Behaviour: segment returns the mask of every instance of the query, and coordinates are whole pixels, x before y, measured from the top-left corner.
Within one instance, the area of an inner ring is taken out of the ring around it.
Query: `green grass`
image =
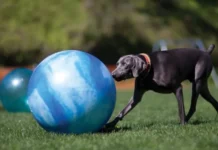
[[[30,114],[16,114],[8,113],[4,111],[0,111],[0,149],[2,150],[6,149],[10,150],[23,149],[21,150],[29,149],[33,150],[38,149],[44,150],[49,149],[57,149],[64,150],[68,149],[79,150],[125,150],[140,150],[145,149],[152,150],[150,149],[161,150],[204,150],[208,149],[213,150],[218,150],[218,117],[215,121],[216,113],[214,108],[200,97],[198,103],[196,112],[188,125],[182,126],[178,124],[177,102],[174,95],[162,95],[151,92],[149,92],[144,95],[143,100],[132,112],[128,114],[124,120],[119,123],[120,129],[119,131],[111,133],[102,133],[78,135],[60,135],[44,131],[35,121]],[[117,102],[112,118],[126,105],[133,91],[118,91]],[[185,88],[184,92],[186,111],[187,112],[189,108],[191,95],[190,88]],[[211,93],[218,99],[217,89],[211,87]]]

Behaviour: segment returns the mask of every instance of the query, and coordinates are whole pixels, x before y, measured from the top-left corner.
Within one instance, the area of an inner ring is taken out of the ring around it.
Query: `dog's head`
[[[123,56],[117,61],[116,68],[112,73],[113,78],[117,81],[126,80],[126,79],[135,78],[139,76],[143,71],[145,71],[148,65],[143,59],[136,55],[127,55]]]

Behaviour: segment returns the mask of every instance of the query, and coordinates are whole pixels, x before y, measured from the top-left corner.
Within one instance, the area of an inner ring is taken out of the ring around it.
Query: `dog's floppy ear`
[[[142,73],[146,68],[146,63],[144,61],[137,57],[134,57],[134,64],[132,70],[133,77],[135,77],[135,78],[139,76],[141,72]]]

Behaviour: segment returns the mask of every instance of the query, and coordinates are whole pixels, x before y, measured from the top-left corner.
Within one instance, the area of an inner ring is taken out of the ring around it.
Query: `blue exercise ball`
[[[18,68],[14,69],[5,76],[0,83],[0,98],[4,109],[8,111],[9,112],[30,112],[30,110],[27,103],[27,93],[28,83],[32,73],[32,70],[25,68]]]
[[[29,82],[28,91],[28,103],[33,116],[42,128],[50,132],[63,133],[72,133],[76,134],[96,132],[106,124],[113,112],[116,101],[116,89],[114,81],[108,69],[99,59],[88,53],[77,50],[64,50],[53,54],[44,59],[34,70]]]

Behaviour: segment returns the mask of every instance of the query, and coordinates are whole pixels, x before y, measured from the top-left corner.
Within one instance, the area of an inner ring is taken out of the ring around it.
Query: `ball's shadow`
[[[5,111],[3,107],[1,105],[0,107],[0,111]]]

